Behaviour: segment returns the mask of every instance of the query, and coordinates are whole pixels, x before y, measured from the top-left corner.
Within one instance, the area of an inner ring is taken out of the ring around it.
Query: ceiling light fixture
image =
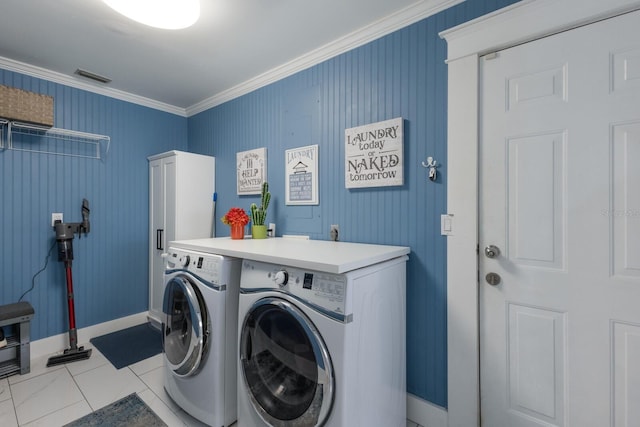
[[[200,0],[103,0],[106,4],[119,13],[131,19],[146,25],[158,28],[167,29],[181,29],[186,28],[192,25],[199,19],[200,13]]]

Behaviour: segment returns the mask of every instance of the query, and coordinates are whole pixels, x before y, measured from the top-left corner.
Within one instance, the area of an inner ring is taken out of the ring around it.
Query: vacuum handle
[[[89,203],[87,199],[83,199],[81,211],[82,217],[82,222],[80,226],[80,228],[78,232],[80,237],[83,231],[85,234],[89,233],[90,229],[90,224],[89,217],[90,211],[89,207]]]
[[[159,250],[163,250],[163,240],[162,242],[163,236],[163,229],[157,229],[156,232],[156,249]]]

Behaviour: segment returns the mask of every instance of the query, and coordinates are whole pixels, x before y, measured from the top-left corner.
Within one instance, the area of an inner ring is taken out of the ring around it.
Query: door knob
[[[489,272],[485,277],[487,283],[493,286],[494,286],[498,285],[501,281],[501,277],[497,273]]]
[[[499,256],[500,254],[500,250],[497,246],[493,245],[488,245],[484,250],[486,257],[491,258],[495,258]]]

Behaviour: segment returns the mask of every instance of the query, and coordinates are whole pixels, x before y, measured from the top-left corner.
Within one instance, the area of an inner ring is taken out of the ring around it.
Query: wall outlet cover
[[[329,233],[331,241],[338,241],[339,239],[339,225],[335,224],[330,226],[330,233]]]
[[[52,213],[51,216],[51,226],[54,227],[55,227],[55,222],[58,221],[63,222],[63,213]]]

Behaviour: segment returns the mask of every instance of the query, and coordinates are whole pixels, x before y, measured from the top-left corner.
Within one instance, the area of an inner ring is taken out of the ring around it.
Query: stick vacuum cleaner
[[[89,204],[87,200],[83,198],[82,207],[82,222],[78,223],[63,223],[58,220],[55,224],[56,239],[58,248],[58,260],[64,263],[66,271],[66,280],[68,307],[69,325],[69,340],[70,348],[66,349],[63,354],[50,357],[47,363],[47,367],[53,366],[75,361],[88,359],[91,354],[91,349],[84,350],[84,347],[77,347],[77,332],[75,322],[75,315],[72,274],[73,246],[74,234],[78,234],[80,239],[83,233],[87,234],[90,230],[89,215]]]

